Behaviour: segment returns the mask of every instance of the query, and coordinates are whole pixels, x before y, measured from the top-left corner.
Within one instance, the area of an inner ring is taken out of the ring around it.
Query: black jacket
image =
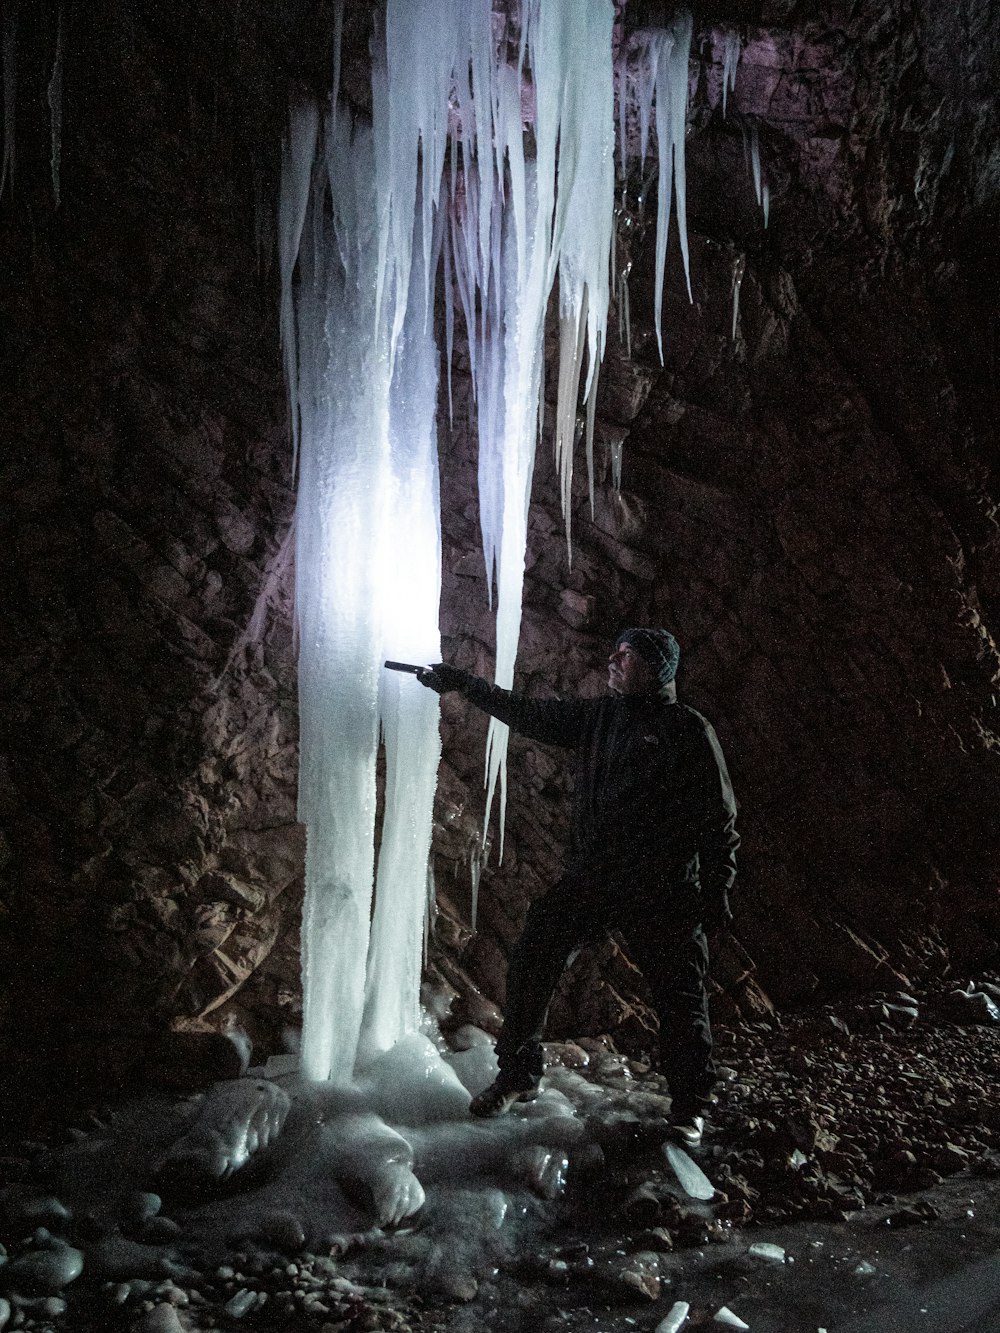
[[[736,874],[735,853],[740,841],[735,829],[736,805],[723,754],[712,726],[696,710],[677,702],[672,687],[666,697],[608,695],[597,699],[533,700],[470,676],[460,691],[469,701],[523,735],[540,742],[574,748],[577,757],[569,873],[614,890],[626,887],[643,896],[667,890],[675,910],[710,924],[721,924],[728,915],[728,893]]]

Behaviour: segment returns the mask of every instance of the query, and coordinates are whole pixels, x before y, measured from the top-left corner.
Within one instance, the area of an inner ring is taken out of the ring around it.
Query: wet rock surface
[[[669,1091],[659,1074],[614,1052],[609,1041],[580,1041],[588,1065],[572,1071],[553,1061],[549,1078],[576,1107],[585,1135],[569,1152],[565,1188],[547,1189],[537,1163],[520,1178],[531,1187],[500,1227],[509,1237],[488,1262],[467,1263],[457,1251],[425,1263],[417,1278],[401,1257],[429,1222],[420,1211],[397,1231],[361,1226],[318,1253],[309,1251],[293,1199],[253,1241],[235,1239],[222,1249],[195,1239],[197,1211],[178,1198],[168,1205],[152,1190],[126,1190],[111,1207],[93,1184],[90,1208],[68,1207],[57,1197],[64,1143],[81,1162],[123,1114],[108,1107],[84,1127],[53,1132],[48,1141],[5,1143],[5,1160],[17,1165],[22,1180],[0,1192],[0,1320],[9,1304],[7,1327],[40,1331],[138,1329],[151,1333],[219,1329],[416,1330],[654,1330],[679,1301],[690,1306],[688,1327],[726,1326],[723,1308],[760,1333],[827,1327],[876,1331],[923,1311],[922,1328],[948,1333],[947,1309],[992,1310],[979,1282],[1000,1235],[1000,1122],[992,1090],[1000,1060],[1000,1024],[956,1024],[948,1015],[949,986],[908,995],[919,1017],[901,1029],[892,1023],[890,997],[878,996],[719,1031],[722,1077],[701,1147],[682,1150],[715,1187],[710,1198],[691,1197],[663,1146],[671,1140]],[[149,1123],[167,1112],[180,1131],[193,1115],[186,1102],[161,1096],[143,1115]],[[231,1208],[257,1186],[252,1178],[229,1185]],[[985,994],[996,977],[979,976],[974,988]]]

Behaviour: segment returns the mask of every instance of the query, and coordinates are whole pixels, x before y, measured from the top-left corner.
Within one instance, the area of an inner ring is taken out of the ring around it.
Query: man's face
[[[634,695],[650,693],[654,688],[657,680],[652,668],[627,642],[614,646],[609,656],[608,685],[610,690],[622,695]]]

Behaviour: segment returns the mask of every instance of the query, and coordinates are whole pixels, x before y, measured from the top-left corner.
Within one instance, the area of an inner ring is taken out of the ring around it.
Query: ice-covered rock
[[[155,1306],[144,1314],[133,1327],[133,1333],[186,1333],[186,1327],[181,1321],[174,1306],[168,1303],[163,1303]]]
[[[156,1175],[191,1186],[197,1186],[224,1179],[244,1166],[256,1152],[268,1146],[280,1132],[290,1108],[289,1095],[276,1085],[262,1079],[240,1079],[214,1085],[205,1095],[194,1125],[172,1145],[156,1166]]]
[[[786,1260],[786,1252],[782,1247],[764,1242],[755,1242],[749,1246],[747,1253],[753,1257],[765,1260],[769,1262],[784,1264]]]
[[[413,1171],[414,1155],[410,1142],[374,1114],[348,1114],[337,1117],[322,1130],[324,1156],[334,1170],[337,1180],[350,1196],[361,1196],[363,1204],[373,1206],[378,1223],[386,1227],[398,1225],[421,1208],[425,1199],[424,1190]]]
[[[84,1254],[79,1250],[65,1244],[57,1243],[48,1248],[29,1251],[0,1268],[0,1279],[5,1289],[26,1296],[44,1296],[57,1294],[80,1276],[84,1267]]]
[[[40,1193],[37,1186],[16,1184],[0,1192],[0,1217],[6,1230],[14,1235],[23,1235],[40,1226],[58,1229],[71,1220],[72,1212],[58,1198]]]

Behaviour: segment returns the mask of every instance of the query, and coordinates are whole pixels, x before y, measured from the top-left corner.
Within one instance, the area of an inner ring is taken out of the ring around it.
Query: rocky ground
[[[153,1194],[136,1195],[133,1216],[120,1224],[121,1237],[131,1242],[115,1273],[92,1262],[96,1223],[51,1197],[52,1161],[67,1138],[82,1143],[107,1121],[104,1111],[90,1124],[53,1131],[46,1141],[5,1144],[0,1199],[0,1330],[133,1329],[154,1333],[235,1328],[433,1331],[588,1329],[603,1333],[658,1329],[679,1299],[690,1305],[686,1327],[725,1326],[724,1306],[758,1333],[850,1328],[886,1295],[882,1286],[911,1283],[915,1303],[934,1274],[934,1253],[976,1247],[974,1228],[1000,1212],[1000,1109],[993,1094],[1000,1060],[1000,1015],[988,977],[971,987],[940,987],[918,995],[884,994],[718,1033],[726,1077],[703,1144],[693,1155],[716,1189],[708,1201],[686,1195],[662,1150],[669,1102],[660,1076],[615,1054],[607,1042],[563,1043],[550,1053],[588,1081],[595,1095],[576,1102],[588,1130],[560,1195],[549,1179],[549,1196],[496,1261],[473,1275],[443,1258],[434,1281],[414,1288],[393,1271],[394,1235],[373,1230],[347,1238],[332,1253],[304,1254],[294,1230],[269,1245],[235,1245],[223,1262],[184,1244],[183,1230]],[[984,1329],[986,1323],[948,1321],[921,1323],[933,1330]],[[420,1214],[406,1228],[419,1234]],[[895,1327],[887,1317],[871,1328]]]

